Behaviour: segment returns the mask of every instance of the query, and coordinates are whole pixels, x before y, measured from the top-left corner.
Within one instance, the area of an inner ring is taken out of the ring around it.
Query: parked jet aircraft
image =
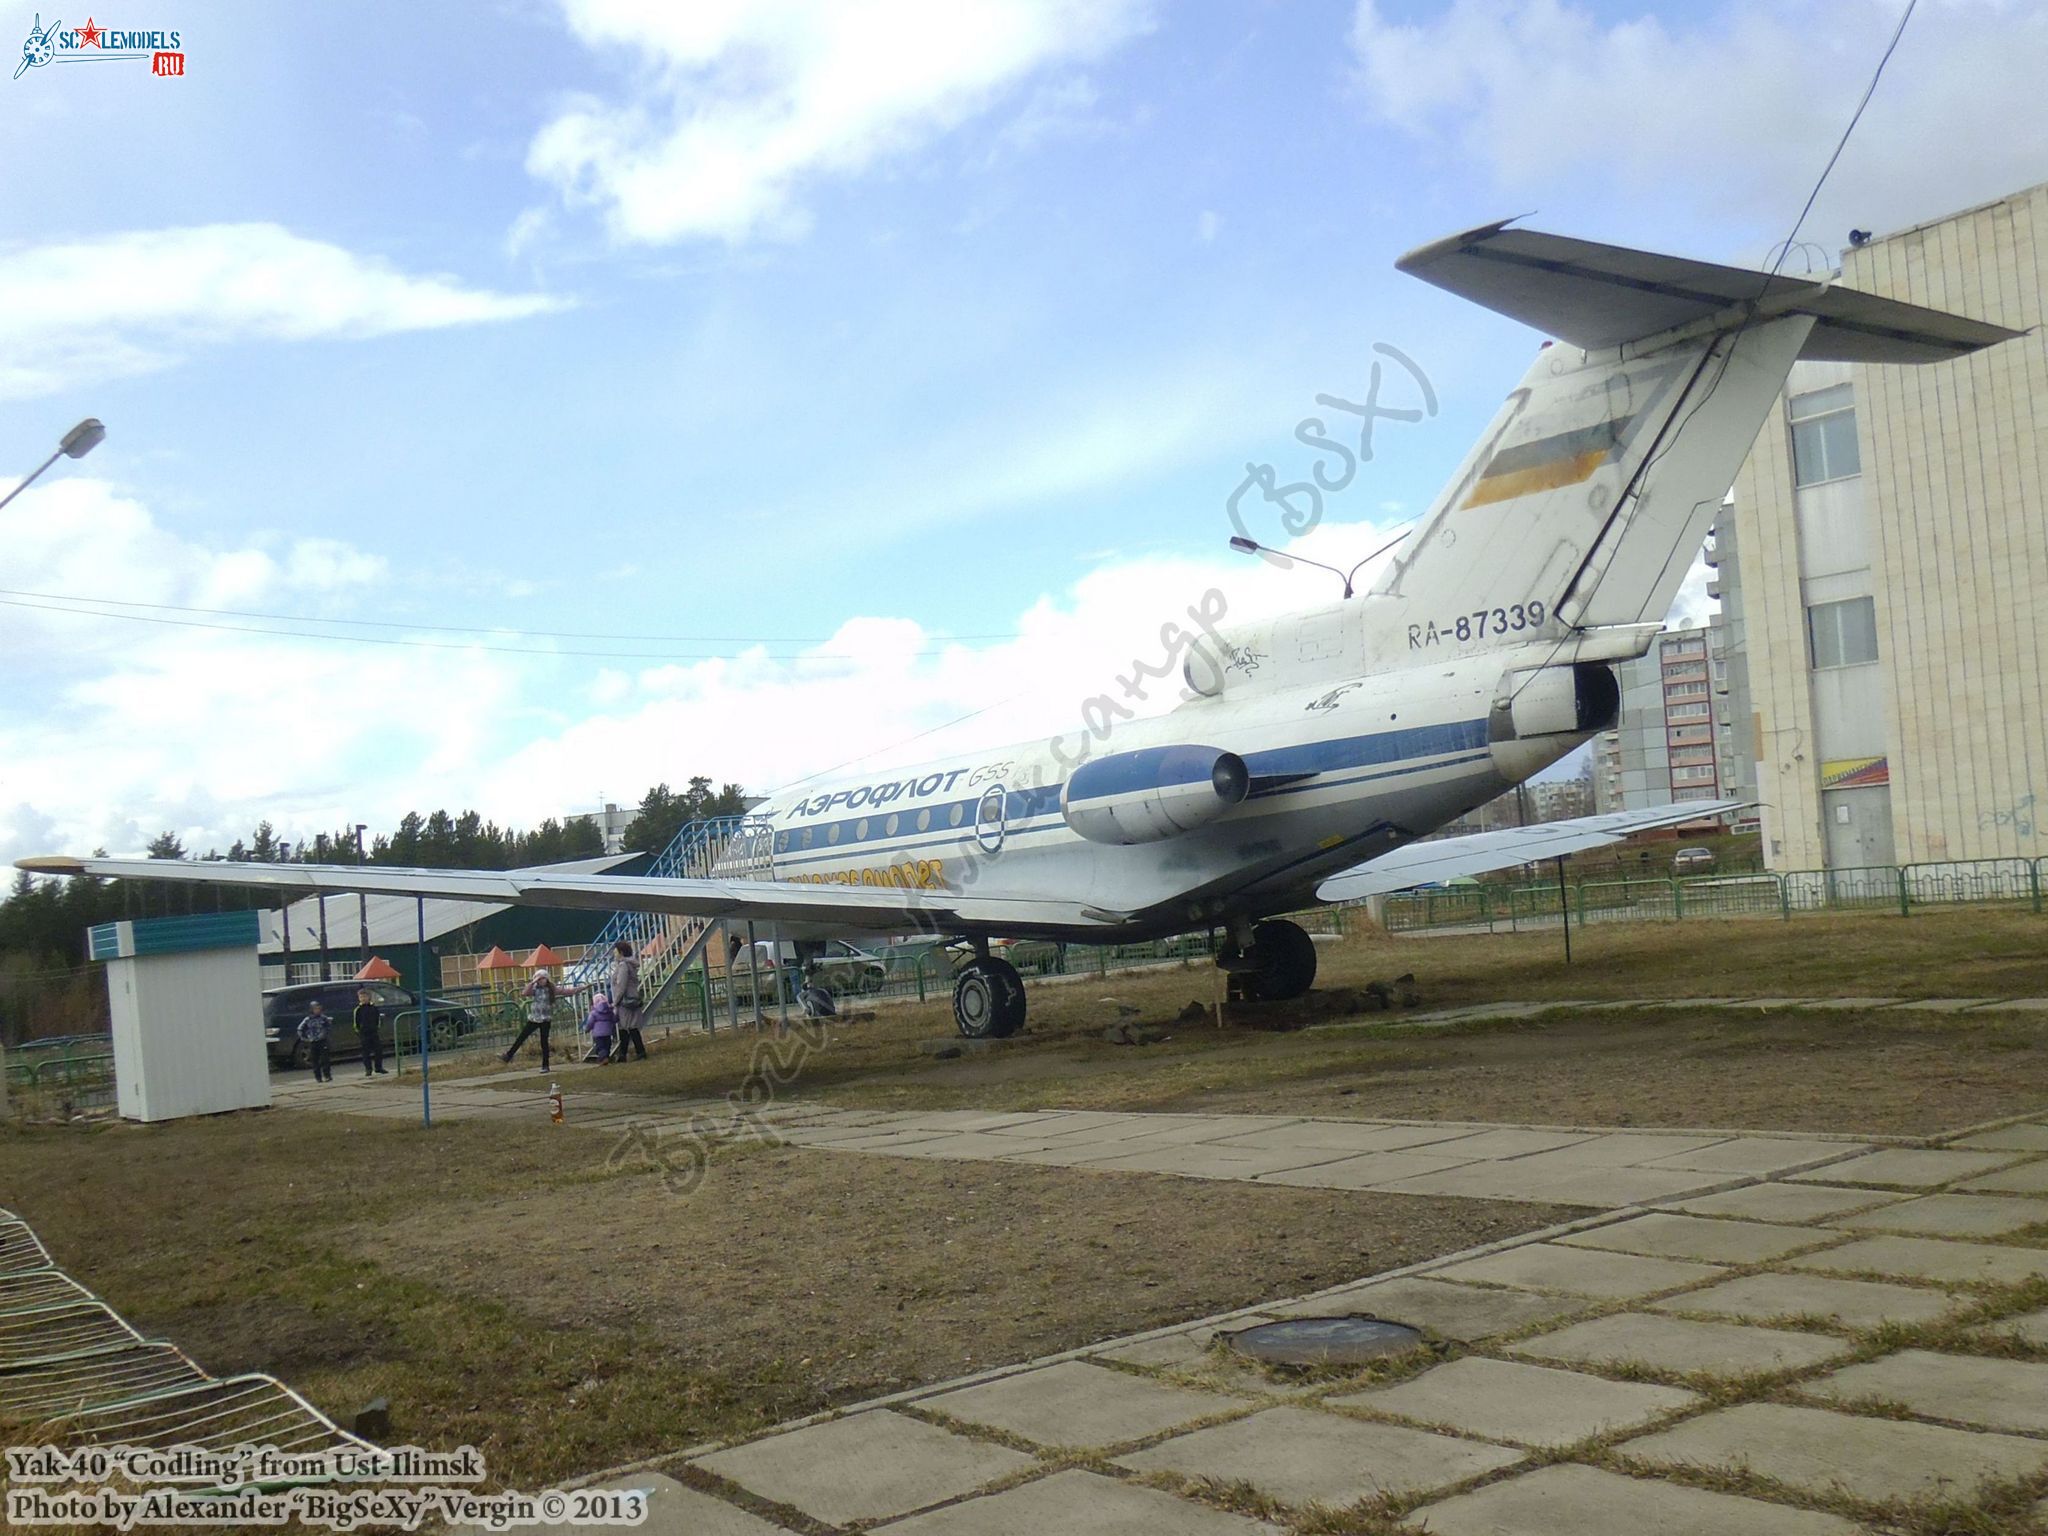
[[[1829,285],[1606,246],[1495,224],[1415,250],[1398,268],[1550,334],[1535,361],[1385,574],[1362,596],[1243,629],[1185,631],[1187,701],[1166,715],[1123,725],[1094,753],[1068,741],[1032,742],[897,771],[844,776],[765,801],[707,879],[42,857],[20,862],[34,872],[471,898],[490,902],[671,912],[775,924],[784,937],[856,930],[933,932],[972,939],[977,952],[956,974],[955,1019],[964,1035],[1007,1035],[1022,1026],[1026,998],[1016,970],[987,951],[991,936],[1043,936],[1098,944],[1212,928],[1228,935],[1218,960],[1252,996],[1284,1000],[1312,986],[1317,957],[1305,931],[1278,914],[1596,845],[1726,806],[1688,804],[1464,838],[1417,841],[1554,762],[1617,718],[1616,662],[1645,653],[1795,359],[1911,364],[1949,361],[2018,334],[2004,328]]]

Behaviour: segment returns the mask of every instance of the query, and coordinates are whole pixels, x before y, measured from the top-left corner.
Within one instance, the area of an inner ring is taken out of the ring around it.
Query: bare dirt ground
[[[0,1142],[0,1203],[33,1222],[58,1260],[150,1335],[172,1338],[215,1374],[258,1369],[279,1375],[343,1421],[373,1396],[389,1397],[397,1436],[432,1446],[479,1445],[498,1479],[529,1487],[910,1385],[1351,1279],[1563,1219],[1564,1208],[1273,1188],[1073,1170],[950,1165],[785,1149],[728,1149],[692,1196],[671,1197],[643,1164],[607,1173],[604,1136],[541,1125],[467,1122],[434,1128],[275,1110],[168,1126],[10,1132]]]

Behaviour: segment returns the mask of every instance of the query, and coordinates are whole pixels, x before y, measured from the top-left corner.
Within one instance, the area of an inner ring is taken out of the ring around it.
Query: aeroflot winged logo
[[[37,13],[13,77],[18,80],[25,71],[55,63],[119,61],[147,62],[152,76],[177,78],[186,72],[181,32],[173,30],[133,29],[101,26],[91,17],[83,27],[64,28],[60,20],[44,27]]]

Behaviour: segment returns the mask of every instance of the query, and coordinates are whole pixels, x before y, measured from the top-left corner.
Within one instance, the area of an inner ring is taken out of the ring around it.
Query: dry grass
[[[1734,1127],[1920,1136],[2048,1104],[2048,1016],[1721,1009],[1592,1012],[1561,1008],[1530,1023],[1409,1029],[1397,1012],[1331,1016],[1315,994],[1299,1011],[1334,1026],[1293,1033],[1173,1022],[1188,1002],[1213,1003],[1218,991],[1214,970],[1203,965],[1107,978],[1087,976],[1031,985],[1031,1026],[1019,1040],[953,1061],[919,1055],[918,1045],[952,1036],[947,1003],[882,1008],[867,1022],[832,1024],[818,1049],[743,1032],[669,1040],[650,1062],[600,1074],[607,1090],[713,1099],[773,1076],[777,1093],[878,1108],[1222,1109],[1285,1114],[1594,1124]],[[1490,1000],[1640,997],[2048,995],[2048,918],[1992,911],[1897,918],[1871,916],[1594,927],[1567,971],[1554,934],[1393,940],[1361,936],[1321,947],[1323,995],[1412,969],[1427,1009]],[[1171,1035],[1146,1048],[1108,1043],[1099,1033],[1118,1013],[1111,998]]]

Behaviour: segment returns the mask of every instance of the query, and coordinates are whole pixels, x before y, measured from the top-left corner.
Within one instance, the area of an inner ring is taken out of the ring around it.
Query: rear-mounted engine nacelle
[[[1136,750],[1089,761],[1076,768],[1062,789],[1061,806],[1066,823],[1083,837],[1099,843],[1125,845],[1161,840],[1204,826],[1244,800],[1251,784],[1247,766],[1239,755],[1211,747],[1180,745]]]
[[[1507,672],[1497,693],[1489,717],[1489,741],[1494,743],[1550,736],[1590,734],[1611,728],[1619,717],[1620,687],[1611,668],[1599,662],[1580,663]]]

